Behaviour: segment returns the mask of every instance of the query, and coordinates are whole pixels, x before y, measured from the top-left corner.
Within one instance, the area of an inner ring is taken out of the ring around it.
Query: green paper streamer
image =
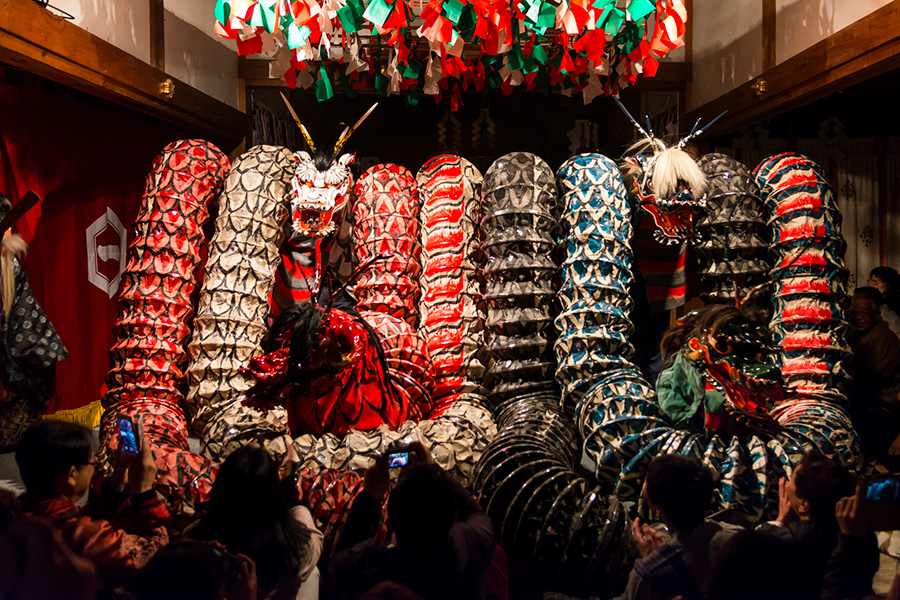
[[[317,101],[321,102],[329,99],[333,97],[333,89],[324,66],[321,66],[320,71],[321,79],[316,84],[316,95]]]
[[[353,87],[352,83],[347,75],[342,73],[340,76],[340,83],[343,94],[352,99],[355,99],[357,96],[357,91]]]
[[[418,78],[420,74],[423,66],[414,60],[410,59],[406,63],[401,73],[405,78],[416,79]]]
[[[544,2],[541,4],[539,16],[537,22],[538,27],[542,30],[541,33],[547,32],[545,31],[551,28],[555,25],[556,13],[556,7],[549,2]]]
[[[510,71],[521,70],[524,62],[524,58],[522,54],[521,48],[517,42],[511,51],[507,54],[508,58],[508,67]]]
[[[367,7],[362,17],[379,27],[382,27],[389,16],[393,7],[393,6],[386,3],[385,0],[373,0]]]
[[[303,45],[308,37],[310,36],[311,32],[310,28],[306,26],[299,28],[292,22],[288,27],[286,31],[286,39],[288,47],[293,50]]]
[[[467,42],[472,42],[474,38],[474,33],[477,23],[477,16],[474,9],[471,4],[466,4],[463,9],[459,22],[457,26],[460,33]]]
[[[592,2],[592,6],[599,11],[601,11],[605,9],[611,5],[614,5],[616,0],[595,0]]]
[[[408,106],[418,106],[419,101],[423,92],[417,88],[409,91],[405,98],[406,102]]]
[[[218,0],[215,10],[215,18],[223,27],[227,27],[228,22],[231,11],[231,4],[226,0]]]
[[[500,87],[503,82],[503,77],[496,71],[491,73],[488,77],[488,83],[491,89],[495,89]]]
[[[655,2],[652,0],[631,0],[628,5],[626,10],[633,21],[640,21],[649,14],[655,10]]]
[[[354,33],[360,29],[357,23],[356,14],[351,6],[348,4],[338,9],[337,13],[336,13],[343,29],[348,33]]]
[[[521,69],[523,74],[528,74],[532,73],[536,71],[540,68],[540,64],[532,57],[529,57],[524,60],[523,65]]]
[[[442,7],[443,15],[454,24],[454,26],[458,25],[464,5],[458,0],[444,0]]]
[[[270,7],[262,7],[260,11],[260,17],[262,21],[262,25],[268,33],[273,33],[275,29],[276,18],[275,15],[274,6]]]
[[[547,63],[548,59],[547,55],[544,49],[539,43],[534,43],[533,50],[531,55],[533,59],[542,65],[544,65]]]
[[[540,15],[542,1],[537,0],[530,5],[527,12],[525,13],[526,19],[532,23],[536,23]]]
[[[609,7],[604,12],[598,20],[596,25],[602,29],[608,34],[615,35],[618,31],[625,19],[625,13],[617,8]]]
[[[622,49],[620,54],[629,55],[634,49],[638,47],[643,38],[643,27],[633,22],[626,22],[625,26],[617,38],[617,42],[621,44]]]
[[[376,73],[374,80],[374,86],[376,91],[378,95],[387,96],[388,78],[381,73]]]

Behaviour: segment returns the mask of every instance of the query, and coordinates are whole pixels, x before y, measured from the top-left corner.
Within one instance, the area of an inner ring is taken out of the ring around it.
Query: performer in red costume
[[[287,407],[290,432],[295,436],[305,433],[344,435],[351,429],[370,430],[382,424],[395,428],[408,418],[419,418],[418,410],[393,386],[379,336],[356,311],[353,299],[334,286],[328,256],[333,247],[339,253],[351,240],[339,235],[335,246],[336,230],[347,230],[345,217],[352,180],[348,166],[356,159],[354,154],[338,154],[353,132],[370,113],[371,109],[353,126],[345,129],[331,153],[318,149],[286,99],[310,152],[297,152],[291,186],[290,235],[282,247],[283,262],[277,272],[270,307],[277,316],[261,346],[265,355],[254,357],[242,373],[258,382],[248,393],[247,405],[262,408]]]
[[[308,433],[319,435],[326,433],[345,434],[351,429],[371,430],[384,423],[394,428],[413,416],[414,409],[396,392],[389,377],[380,343],[376,335],[361,318],[333,308],[320,308],[308,302],[280,313],[262,345],[267,354],[253,358],[243,374],[254,377],[258,384],[251,389],[248,404],[262,408],[284,405],[288,410],[289,424],[293,435]]]

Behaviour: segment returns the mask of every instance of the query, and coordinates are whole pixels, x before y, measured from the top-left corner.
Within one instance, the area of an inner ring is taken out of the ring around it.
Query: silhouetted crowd
[[[23,437],[15,454],[27,491],[18,498],[6,492],[0,498],[0,599],[83,600],[101,598],[182,600],[334,599],[509,599],[509,588],[504,554],[495,544],[492,523],[472,494],[433,462],[427,448],[416,442],[405,448],[411,459],[393,482],[386,457],[380,457],[365,474],[363,491],[356,497],[327,560],[323,560],[323,536],[300,497],[291,459],[280,465],[263,449],[250,445],[233,452],[220,468],[208,503],[191,519],[174,519],[154,486],[156,471],[151,445],[142,435],[138,453],[118,453],[110,478],[92,484],[95,456],[90,431],[75,424],[44,420],[32,426]],[[651,461],[642,495],[646,508],[659,517],[659,523],[634,521],[632,531],[639,554],[621,598],[680,600],[803,599],[839,600],[869,598],[880,559],[872,530],[877,524],[864,488],[838,463],[818,455],[809,455],[780,486],[779,518],[750,530],[708,519],[716,489],[709,469],[692,457],[666,454]],[[391,537],[382,534],[382,507],[386,496]],[[596,597],[609,597],[623,590],[596,590]],[[897,581],[888,598],[900,600]],[[521,595],[540,599],[540,589]],[[90,491],[87,504],[79,507],[79,500]]]

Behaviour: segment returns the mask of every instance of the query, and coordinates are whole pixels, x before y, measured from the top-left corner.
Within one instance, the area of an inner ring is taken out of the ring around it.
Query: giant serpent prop
[[[187,355],[184,345],[190,332],[189,323],[194,311],[193,296],[196,286],[195,271],[200,265],[200,248],[204,241],[203,227],[209,215],[207,203],[221,191],[223,179],[231,166],[228,160],[215,146],[201,140],[181,140],[166,146],[154,162],[134,225],[135,236],[128,248],[128,259],[123,276],[124,286],[118,300],[120,315],[114,326],[116,341],[110,352],[112,367],[106,379],[108,390],[103,399],[104,413],[101,423],[101,455],[107,468],[118,443],[116,417],[123,415],[142,421],[146,434],[156,447],[160,473],[157,485],[173,503],[191,503],[204,499],[210,488],[214,467],[210,462],[188,451],[186,419],[182,406]]]
[[[365,320],[384,337],[388,370],[413,419],[383,423],[366,432],[357,429],[296,435],[293,443],[301,457],[301,489],[327,535],[336,533],[362,480],[355,470],[370,465],[375,452],[397,441],[419,439],[431,446],[437,462],[473,486],[494,521],[499,539],[516,563],[528,565],[547,587],[578,593],[620,586],[634,556],[623,500],[637,500],[647,463],[659,453],[692,454],[709,466],[717,479],[717,506],[736,510],[752,523],[771,513],[777,502],[777,478],[788,475],[805,453],[815,449],[858,469],[862,461],[860,447],[834,390],[841,376],[844,282],[840,251],[822,249],[839,237],[838,216],[820,171],[802,156],[772,157],[756,170],[763,198],[772,212],[776,317],[773,324],[786,368],[787,396],[762,428],[712,430],[674,423],[630,359],[631,208],[616,164],[599,154],[569,159],[557,173],[562,202],[547,167],[537,157],[521,154],[503,157],[485,178],[483,229],[487,234],[482,274],[489,313],[479,313],[474,271],[477,172],[458,157],[437,157],[423,167],[417,184],[408,172],[390,164],[375,167],[360,180],[353,219],[360,261],[371,261],[357,284]],[[250,326],[266,307],[278,264],[278,241],[284,238],[297,159],[284,149],[258,146],[237,160],[225,186],[192,344],[195,406],[208,415],[204,448],[214,457],[259,436],[275,445],[287,443],[283,413],[247,407],[241,399],[253,383],[242,369],[259,350],[264,331]],[[179,371],[129,359],[113,369],[107,404],[124,412],[162,413],[159,426],[180,432],[171,444],[171,481],[192,486],[192,501],[204,497],[214,465],[206,461],[194,467],[183,440],[185,428],[170,391],[151,396],[147,381],[168,377],[161,390],[180,390]],[[204,160],[221,165],[223,158],[191,141],[166,150],[151,178],[164,179],[185,160]],[[153,288],[152,252],[140,254],[140,246],[154,247],[146,234],[132,245],[126,290]],[[181,223],[162,223],[183,249],[185,265],[196,267],[199,226],[180,233]],[[810,297],[817,310],[830,310],[824,329],[817,329],[790,302]],[[170,293],[164,300],[178,309],[178,322],[165,325],[182,336],[192,308]],[[490,335],[487,346],[494,362],[486,366],[476,346],[483,322]],[[129,292],[122,297],[140,310],[162,310],[161,305]],[[743,168],[715,156],[704,161],[712,174]],[[700,214],[697,226],[714,240],[719,219]],[[565,252],[560,273],[555,254],[557,218]],[[192,192],[203,204],[219,183],[211,182]],[[173,289],[182,294],[192,285],[186,267]],[[741,264],[744,254],[738,253],[734,273],[758,273]],[[127,327],[145,325],[126,314],[116,331]],[[488,397],[479,380],[485,365],[490,376]],[[751,293],[758,279],[733,284]],[[398,376],[415,368],[415,385]],[[148,184],[147,203],[153,204],[157,186]],[[129,343],[117,341],[116,356],[123,356]],[[708,216],[722,211],[707,197]],[[735,195],[712,184],[710,194]],[[740,416],[745,407],[736,403],[729,414]],[[103,439],[114,439],[106,418]],[[172,365],[184,364],[178,354],[168,355]],[[426,337],[411,328],[417,321]],[[555,382],[544,374],[555,368]],[[713,287],[728,294],[730,285]]]
[[[550,398],[532,397],[523,400],[533,417],[514,430],[504,431],[505,414],[497,415],[501,431],[482,458],[476,471],[476,486],[512,559],[528,566],[550,588],[579,593],[619,590],[632,558],[628,522],[619,500],[638,500],[645,470],[653,456],[670,453],[693,455],[710,468],[717,482],[716,503],[719,509],[734,509],[750,522],[758,521],[777,508],[777,479],[789,475],[805,453],[818,450],[857,471],[862,465],[861,447],[845,412],[837,405],[798,394],[807,388],[788,386],[788,399],[773,412],[769,427],[728,434],[694,427],[675,427],[659,406],[655,393],[628,359],[632,350],[626,338],[630,332],[630,211],[616,164],[600,155],[584,155],[568,160],[559,170],[560,186],[565,192],[566,257],[563,263],[562,311],[557,318],[557,378],[564,388],[562,404],[568,418],[573,418],[581,444],[581,465],[594,471],[593,484],[573,472],[578,451]],[[798,335],[790,356],[822,355],[822,351]],[[803,239],[815,239],[820,229],[800,228],[793,231]],[[808,282],[817,291],[833,279],[826,274],[824,281]],[[734,271],[745,274],[754,271],[740,264],[740,254]],[[814,263],[821,258],[816,255],[798,263]],[[833,391],[832,379],[823,386]],[[804,276],[815,279],[806,268]]]

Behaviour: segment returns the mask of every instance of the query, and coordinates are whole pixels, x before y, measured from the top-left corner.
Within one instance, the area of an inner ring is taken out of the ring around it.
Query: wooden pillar
[[[684,59],[685,63],[692,65],[693,59],[693,22],[694,18],[693,7],[693,0],[685,0],[685,7],[688,13],[688,19],[686,25],[684,38],[685,44],[685,55]],[[682,123],[686,112],[693,107],[692,88],[693,73],[685,83],[684,89],[680,94],[681,99],[678,118],[680,123]]]
[[[883,136],[878,136],[875,141],[876,145],[878,177],[877,198],[879,217],[879,265],[889,265],[889,247],[890,243],[887,224],[888,220],[889,201],[889,192],[887,153],[887,139]]]
[[[776,66],[776,13],[777,11],[776,0],[762,0],[762,8],[763,14],[762,18],[763,68],[764,72]]]
[[[165,49],[164,0],[149,0],[149,22],[150,44],[150,64],[161,71],[165,71]]]

